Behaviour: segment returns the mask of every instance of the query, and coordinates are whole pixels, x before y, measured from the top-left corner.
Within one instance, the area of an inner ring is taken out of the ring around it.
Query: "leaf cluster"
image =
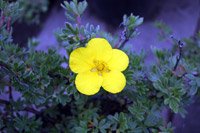
[[[61,56],[55,49],[50,49],[46,52],[33,50],[38,43],[35,39],[29,40],[27,47],[22,48],[12,42],[12,32],[7,29],[7,20],[0,27],[0,95],[7,95],[8,99],[0,98],[0,131],[5,132],[55,132],[78,133],[110,133],[114,132],[119,133],[123,132],[128,133],[142,133],[173,132],[172,119],[167,119],[168,116],[163,116],[163,110],[169,109],[173,113],[181,114],[182,116],[186,115],[185,107],[192,102],[194,96],[198,94],[200,86],[199,65],[199,56],[195,51],[199,46],[199,39],[198,35],[195,39],[187,39],[183,51],[183,56],[178,63],[177,62],[179,52],[177,48],[179,43],[175,42],[175,50],[160,50],[156,48],[152,49],[156,61],[150,66],[145,64],[145,52],[138,54],[127,51],[130,61],[128,69],[124,72],[127,82],[125,89],[120,93],[116,95],[109,94],[103,90],[94,96],[85,96],[76,91],[74,80],[76,75],[71,72],[68,66],[68,56]],[[86,1],[80,2],[74,0],[70,2],[65,1],[62,5],[66,11],[66,15],[68,19],[64,27],[57,32],[56,36],[60,47],[64,48],[69,56],[73,49],[84,46],[90,38],[99,37],[103,37],[110,40],[111,44],[117,48],[123,48],[128,42],[128,40],[134,37],[138,34],[137,27],[142,24],[143,19],[138,16],[131,15],[129,16],[124,16],[122,24],[124,35],[117,37],[101,30],[99,26],[95,26],[91,24],[81,24],[81,16],[87,6]],[[5,10],[9,7],[14,5],[12,13],[8,14],[4,14],[5,18],[11,17],[13,21],[19,8],[17,3],[9,3],[4,1],[0,3],[1,10]]]

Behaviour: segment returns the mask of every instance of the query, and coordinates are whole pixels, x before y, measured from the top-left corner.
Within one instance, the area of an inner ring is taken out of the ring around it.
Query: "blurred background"
[[[162,40],[158,38],[159,30],[156,26],[159,22],[165,23],[169,29],[169,33],[179,39],[182,39],[193,36],[200,28],[200,0],[87,0],[88,4],[88,8],[83,17],[83,24],[90,23],[97,25],[101,25],[102,29],[111,33],[112,34],[118,35],[120,31],[120,23],[122,22],[122,18],[124,14],[130,15],[130,13],[144,17],[144,24],[138,28],[140,35],[129,41],[130,47],[133,52],[139,52],[144,49],[149,55],[147,62],[151,62],[152,59],[151,54],[151,48],[155,46],[161,49],[165,48],[169,49],[172,48],[172,44],[167,40]],[[34,0],[34,2],[41,2],[41,7],[36,7],[42,10],[40,16],[34,16],[37,17],[35,22],[23,22],[25,21],[17,22],[14,26],[14,42],[18,43],[19,45],[24,46],[27,44],[28,38],[33,37],[39,40],[40,43],[36,50],[46,50],[50,47],[56,47],[57,42],[55,36],[55,32],[59,27],[63,27],[66,21],[67,21],[63,10],[60,5],[64,1],[60,0]],[[196,97],[196,102],[188,107],[187,106],[188,114],[185,119],[181,118],[180,116],[176,115],[173,121],[176,127],[175,132],[180,133],[200,133],[200,99]],[[64,51],[61,49],[60,53],[63,54]]]

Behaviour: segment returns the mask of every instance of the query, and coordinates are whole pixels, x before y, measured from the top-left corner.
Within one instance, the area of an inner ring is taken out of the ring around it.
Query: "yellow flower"
[[[126,84],[126,79],[122,72],[126,69],[129,63],[129,59],[127,55],[122,51],[117,49],[112,49],[112,48],[108,41],[102,38],[94,38],[89,41],[86,47],[81,47],[76,49],[70,54],[69,61],[69,66],[74,73],[78,73],[75,80],[75,84],[78,91],[86,95],[94,95],[100,90],[101,86],[107,91],[111,93],[118,93],[122,91]]]

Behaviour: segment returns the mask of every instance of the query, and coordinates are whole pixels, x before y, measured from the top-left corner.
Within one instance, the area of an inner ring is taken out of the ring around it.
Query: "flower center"
[[[105,66],[104,64],[98,64],[96,67],[97,70],[100,71],[104,70]]]
[[[108,67],[106,63],[102,61],[95,60],[93,61],[94,65],[94,66],[91,70],[91,72],[97,72],[99,76],[103,76],[101,75],[105,72],[109,72],[110,70],[109,71]]]

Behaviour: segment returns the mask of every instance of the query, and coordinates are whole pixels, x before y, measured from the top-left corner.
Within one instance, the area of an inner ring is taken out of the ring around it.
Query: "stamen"
[[[89,71],[93,72],[97,72],[98,71],[97,68],[93,68]]]
[[[107,73],[111,71],[108,69],[106,69],[105,72],[107,72]]]
[[[94,63],[94,67],[89,71],[93,72],[97,72],[100,77],[101,75],[102,77],[103,73],[107,72],[106,73],[110,72],[109,68],[108,68],[106,63],[102,61],[96,60],[94,60],[93,63]]]
[[[101,63],[100,65],[99,63],[97,67],[98,71],[100,71],[104,70],[104,66],[105,68],[104,64]]]

